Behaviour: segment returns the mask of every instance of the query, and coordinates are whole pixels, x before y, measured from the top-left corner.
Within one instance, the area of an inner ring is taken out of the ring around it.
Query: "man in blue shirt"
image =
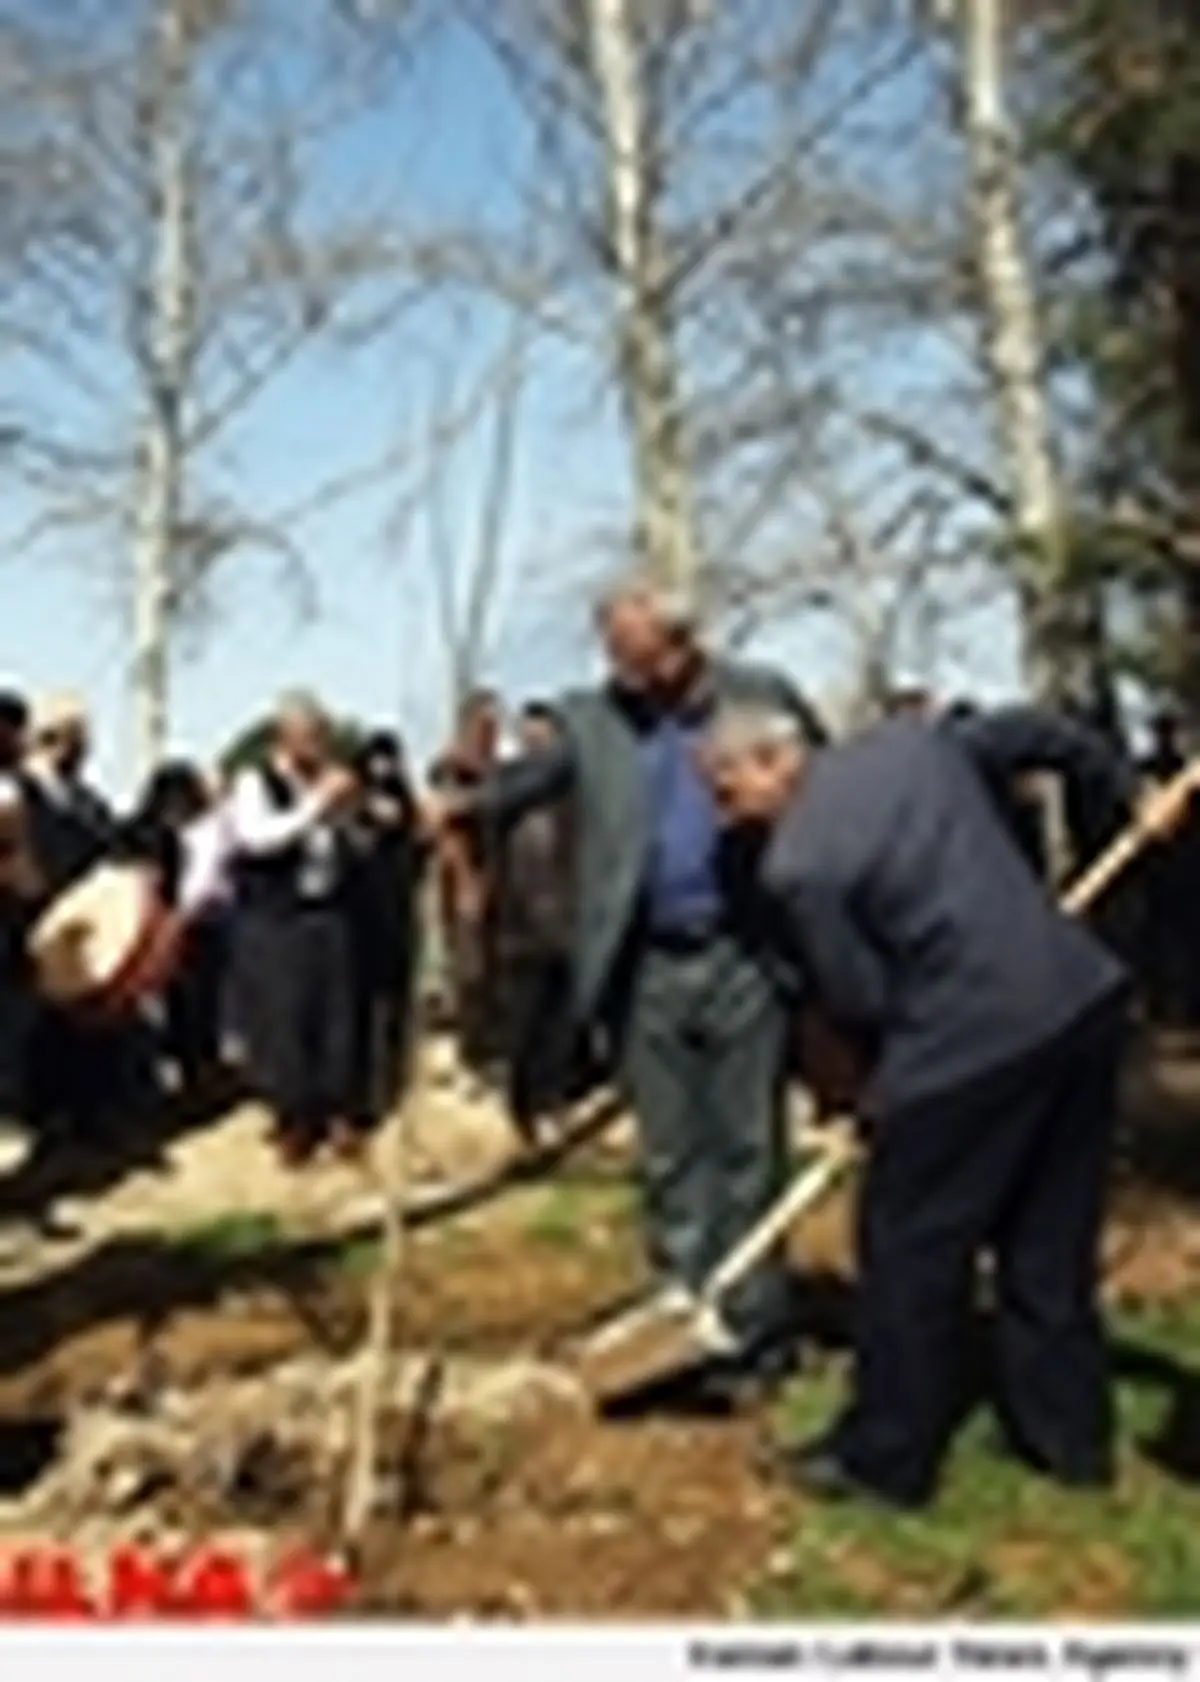
[[[791,710],[809,741],[824,740],[824,729],[807,703],[774,671],[713,659],[702,646],[688,604],[638,578],[609,594],[597,617],[610,675],[601,687],[563,697],[556,707],[562,733],[553,747],[503,767],[455,808],[430,812],[435,821],[513,821],[527,810],[571,794],[576,815],[577,875],[572,957],[574,1006],[578,1022],[603,1026],[640,1127],[650,1257],[661,1286],[674,1295],[697,1292],[715,1265],[767,1207],[781,1184],[785,1165],[783,1092],[787,1023],[752,866],[739,839],[723,833],[696,752],[715,706],[725,701],[766,700]],[[727,1310],[732,1364],[762,1373],[787,1360],[787,1300],[783,1270],[777,1261],[760,1268],[732,1298]]]

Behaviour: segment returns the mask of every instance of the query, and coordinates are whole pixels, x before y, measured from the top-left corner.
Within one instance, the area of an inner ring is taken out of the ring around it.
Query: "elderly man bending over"
[[[920,1505],[930,1497],[954,1417],[955,1377],[979,1250],[993,1253],[1001,1413],[1013,1449],[1042,1472],[1071,1484],[1104,1484],[1112,1467],[1110,1386],[1096,1300],[1096,1258],[1127,991],[1122,967],[1085,927],[1061,914],[1020,855],[987,790],[993,776],[1039,767],[1073,771],[1095,791],[1106,770],[1116,801],[1123,777],[1103,742],[1081,726],[1020,708],[943,724],[896,717],[835,749],[812,756],[785,710],[762,706],[725,711],[714,723],[708,763],[719,805],[736,829],[769,835],[761,873],[772,924],[835,1025],[864,1049],[871,1072],[858,1111],[872,1141],[859,1215],[860,1289],[854,1394],[837,1423],[821,1443],[788,1451],[793,1480],[820,1496],[865,1495],[897,1505]]]

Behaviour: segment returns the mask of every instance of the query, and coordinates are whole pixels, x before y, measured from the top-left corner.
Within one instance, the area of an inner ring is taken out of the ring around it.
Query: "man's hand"
[[[333,766],[324,772],[317,781],[313,791],[316,802],[324,815],[345,809],[359,794],[359,782],[355,774],[343,766]]]
[[[1169,840],[1187,818],[1194,798],[1200,786],[1200,761],[1179,777],[1145,795],[1139,804],[1137,822],[1140,829],[1151,838],[1161,841]]]
[[[426,794],[419,806],[418,819],[421,830],[426,839],[433,844],[441,844],[465,821],[469,811],[469,800],[460,793],[436,790]]]

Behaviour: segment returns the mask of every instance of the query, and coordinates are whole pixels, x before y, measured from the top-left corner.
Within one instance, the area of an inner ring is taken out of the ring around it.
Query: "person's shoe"
[[[1056,1461],[1027,1447],[1005,1431],[998,1431],[993,1442],[993,1451],[1003,1458],[1042,1478],[1068,1489],[1099,1490],[1111,1488],[1115,1480],[1115,1468],[1111,1457],[1090,1459],[1084,1458],[1072,1463]]]
[[[861,1502],[898,1511],[915,1511],[927,1504],[922,1500],[900,1496],[896,1492],[883,1490],[861,1478],[848,1467],[834,1448],[824,1441],[778,1448],[773,1457],[776,1466],[796,1492],[825,1503]]]

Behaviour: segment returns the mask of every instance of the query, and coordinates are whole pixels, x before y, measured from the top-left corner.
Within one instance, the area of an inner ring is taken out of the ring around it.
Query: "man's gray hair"
[[[716,756],[734,758],[766,748],[782,746],[804,747],[806,743],[805,731],[799,718],[784,705],[765,701],[728,703],[718,708],[707,728],[705,746]]]
[[[277,700],[272,717],[277,724],[287,721],[300,721],[328,726],[331,717],[317,696],[308,691],[298,689],[283,693]]]
[[[596,604],[596,619],[602,625],[615,608],[632,602],[644,606],[669,630],[680,635],[694,635],[700,630],[701,616],[695,592],[686,586],[661,583],[642,574],[632,574],[616,581],[604,589]]]

